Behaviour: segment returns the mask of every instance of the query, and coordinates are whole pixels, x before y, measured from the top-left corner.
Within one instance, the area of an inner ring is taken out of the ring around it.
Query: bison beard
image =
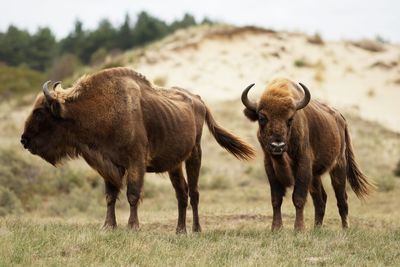
[[[21,141],[25,148],[54,165],[66,158],[80,156],[104,178],[106,195],[107,209],[104,227],[116,227],[115,203],[125,178],[127,186],[127,197],[130,207],[129,227],[136,230],[139,226],[137,210],[141,194],[145,172],[168,172],[177,197],[179,214],[176,232],[181,233],[186,232],[186,211],[189,196],[193,214],[193,232],[201,231],[198,213],[199,194],[198,189],[198,181],[201,162],[201,138],[204,121],[219,144],[236,157],[245,160],[254,157],[255,153],[253,148],[217,124],[201,98],[181,88],[172,88],[167,90],[153,86],[144,76],[128,68],[114,68],[83,77],[71,88],[62,89],[58,81],[54,86],[57,90],[49,91],[49,83],[44,84],[43,93],[37,97],[32,112],[27,119]],[[186,167],[187,183],[183,173],[183,163]]]
[[[348,227],[348,209],[346,187],[346,177],[356,195],[361,198],[369,194],[374,187],[360,170],[355,160],[347,124],[343,116],[336,110],[326,105],[313,100],[306,86],[302,84],[298,84],[286,79],[278,79],[271,82],[257,104],[248,99],[247,94],[254,84],[250,85],[243,91],[242,102],[245,106],[244,115],[252,121],[259,121],[258,139],[264,152],[265,169],[270,183],[273,212],[272,230],[280,229],[282,225],[281,206],[287,187],[294,185],[292,200],[297,212],[294,226],[296,230],[304,229],[304,221],[303,212],[308,192],[311,194],[315,210],[315,227],[322,226],[327,198],[326,193],[321,182],[321,177],[325,172],[329,172],[336,197],[343,228]],[[279,150],[276,149],[279,144]]]

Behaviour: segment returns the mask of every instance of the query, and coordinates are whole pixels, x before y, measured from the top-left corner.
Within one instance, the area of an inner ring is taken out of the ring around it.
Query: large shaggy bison
[[[276,79],[270,83],[257,103],[250,101],[247,95],[253,84],[247,87],[242,94],[242,101],[245,107],[244,114],[252,121],[258,121],[259,127],[257,136],[265,155],[264,164],[270,185],[273,210],[272,231],[282,227],[281,204],[287,188],[294,185],[292,198],[296,211],[294,228],[300,230],[304,228],[303,212],[308,192],[311,194],[315,210],[315,226],[322,225],[324,216],[327,197],[326,193],[321,182],[321,175],[329,171],[336,197],[343,228],[348,227],[348,209],[346,187],[346,177],[357,196],[361,198],[369,193],[372,186],[360,170],[355,160],[347,123],[342,115],[334,109],[317,101],[311,100],[310,92],[305,85],[295,83],[286,79]]]
[[[248,159],[254,156],[254,150],[244,142],[218,125],[213,118],[209,110],[200,97],[180,88],[163,89],[155,87],[142,75],[128,68],[113,68],[83,77],[71,88],[62,89],[59,83],[54,84],[54,90],[49,90],[50,80],[43,85],[43,93],[39,94],[34,104],[33,109],[26,121],[21,143],[33,154],[37,155],[54,165],[66,158],[74,158],[80,156],[104,178],[107,207],[104,227],[116,227],[115,204],[124,179],[127,185],[127,197],[130,207],[129,227],[135,229],[139,227],[137,209],[141,194],[145,172],[168,172],[177,197],[179,214],[176,232],[186,232],[186,211],[189,195],[193,213],[193,231],[197,232],[201,231],[198,214],[198,204],[199,200],[198,181],[201,162],[201,150],[200,143],[204,121],[219,144],[239,159]],[[184,177],[182,168],[186,163],[187,183]]]

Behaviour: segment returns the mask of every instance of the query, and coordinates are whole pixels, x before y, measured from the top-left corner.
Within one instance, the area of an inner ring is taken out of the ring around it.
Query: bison
[[[241,99],[245,107],[244,112],[245,116],[252,121],[258,121],[259,127],[257,134],[258,139],[264,153],[264,164],[271,190],[271,199],[273,211],[272,231],[282,228],[281,204],[287,188],[294,185],[292,200],[296,210],[294,229],[299,230],[304,229],[304,221],[303,212],[308,192],[310,192],[313,201],[315,212],[315,227],[321,226],[324,218],[327,195],[321,182],[321,177],[324,173],[329,172],[337,201],[338,208],[343,228],[348,228],[348,208],[346,188],[346,177],[354,192],[360,199],[366,196],[374,186],[361,171],[355,160],[347,123],[344,117],[336,110],[311,98],[310,92],[304,84],[298,84],[287,79],[276,79],[270,83],[262,94],[258,103],[253,102],[248,99],[248,92],[255,84],[250,85],[243,91]]]
[[[63,90],[59,82],[55,83],[52,91],[48,88],[50,80],[43,85],[43,92],[37,96],[33,109],[26,121],[24,131],[21,137],[21,144],[33,154],[37,155],[53,165],[60,163],[63,159],[81,157],[104,178],[107,208],[104,227],[116,228],[115,204],[122,185],[126,181],[128,202],[130,206],[129,228],[136,229],[140,226],[137,211],[142,189],[145,172],[168,173],[176,193],[179,214],[176,232],[186,233],[186,211],[189,195],[193,213],[193,232],[201,231],[198,213],[199,194],[198,183],[202,155],[201,146],[202,128],[205,121],[210,131],[218,143],[237,158],[245,160],[252,158],[255,153],[252,147],[217,124],[210,111],[200,97],[180,88],[165,89],[154,86],[142,75],[129,68],[113,68],[80,78],[74,86]],[[187,183],[183,173],[183,163],[186,167]]]

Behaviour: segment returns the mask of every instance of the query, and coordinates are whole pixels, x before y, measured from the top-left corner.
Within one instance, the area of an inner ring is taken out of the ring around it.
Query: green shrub
[[[101,66],[101,69],[105,69],[117,67],[123,67],[124,65],[123,61],[119,59],[120,60],[116,59],[113,59]]]
[[[45,74],[37,71],[33,70],[26,66],[13,67],[5,66],[0,66],[0,99],[5,99],[10,98],[16,95],[20,95],[32,92],[39,92],[41,89],[43,83],[46,79]]]
[[[9,148],[7,149],[0,149],[0,186],[6,187],[14,193],[21,201],[26,210],[33,210],[37,208],[44,199],[52,198],[59,199],[64,195],[74,195],[77,189],[85,188],[88,191],[101,192],[103,195],[103,187],[100,188],[101,180],[95,172],[75,169],[68,165],[56,169],[48,164],[40,160],[29,160],[20,152],[17,149]],[[81,204],[77,205],[71,204],[73,206],[82,206]],[[86,192],[83,196],[89,195]]]
[[[202,177],[199,182],[200,187],[203,191],[203,189],[210,190],[222,190],[230,188],[232,186],[230,181],[228,177],[218,176],[220,175],[212,176],[213,175],[210,176]]]
[[[307,41],[312,44],[319,45],[323,45],[324,43],[324,42],[320,34],[319,33],[315,33],[314,35],[307,38]]]
[[[153,179],[155,178],[153,177],[146,177],[148,178],[144,180],[144,182],[142,194],[143,198],[146,199],[153,198],[159,195],[163,194],[172,188],[172,185],[168,184],[167,185],[163,183],[156,183]]]
[[[18,214],[22,212],[23,211],[21,202],[15,194],[15,193],[10,190],[7,188],[0,185],[0,217],[2,217],[11,214]]]
[[[76,70],[81,66],[81,63],[79,59],[75,55],[71,54],[65,54],[60,57],[55,59],[53,64],[50,70],[49,69],[50,77],[53,80],[62,80],[69,77],[73,75]]]
[[[301,58],[302,59],[296,59],[294,62],[294,66],[301,68],[302,67],[308,67],[309,65],[308,61],[307,63],[305,59]]]
[[[102,47],[98,49],[91,55],[90,60],[90,64],[93,66],[99,65],[99,64],[103,63],[106,59],[108,52],[104,47]]]
[[[379,191],[384,192],[389,192],[393,190],[394,190],[395,186],[395,181],[394,177],[390,176],[383,176],[385,177],[381,177],[377,182],[377,184]]]
[[[165,76],[158,76],[160,77],[156,77],[153,82],[155,85],[160,86],[162,87],[166,85],[167,79]]]

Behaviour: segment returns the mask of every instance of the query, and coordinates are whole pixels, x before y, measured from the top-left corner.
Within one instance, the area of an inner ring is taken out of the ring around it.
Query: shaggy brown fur
[[[193,213],[193,231],[201,231],[198,214],[198,204],[199,200],[198,181],[201,159],[201,149],[200,144],[204,120],[217,142],[237,158],[246,160],[254,156],[254,149],[218,125],[214,120],[208,108],[199,97],[183,89],[177,88],[167,89],[155,88],[145,77],[128,68],[114,68],[83,77],[72,87],[65,90],[57,87],[55,91],[39,95],[36,100],[32,112],[27,119],[21,141],[27,149],[54,165],[66,158],[81,157],[104,178],[106,189],[107,211],[104,227],[116,227],[115,204],[124,179],[127,185],[127,197],[131,208],[128,226],[135,229],[139,227],[137,212],[145,172],[168,172],[177,196],[179,212],[177,232],[186,232],[186,211],[189,195]],[[187,182],[184,177],[182,169],[184,162],[186,166]]]
[[[273,209],[272,231],[282,227],[281,206],[283,197],[287,187],[294,185],[293,200],[296,211],[295,229],[299,230],[304,228],[303,211],[308,192],[311,194],[315,209],[315,226],[321,226],[324,216],[327,197],[321,181],[321,175],[326,172],[330,173],[332,183],[335,193],[343,228],[348,227],[348,209],[346,187],[346,177],[357,196],[361,198],[367,195],[373,187],[359,168],[355,161],[347,124],[344,118],[338,111],[312,99],[305,108],[297,110],[296,103],[304,97],[304,93],[301,87],[287,79],[278,79],[270,83],[257,104],[248,102],[247,93],[251,86],[244,91],[242,100],[246,107],[244,113],[252,121],[259,121],[258,139],[264,152],[265,158],[265,167],[271,189],[271,198]],[[273,143],[286,145],[279,153],[275,153]],[[303,89],[307,90],[303,84]]]

